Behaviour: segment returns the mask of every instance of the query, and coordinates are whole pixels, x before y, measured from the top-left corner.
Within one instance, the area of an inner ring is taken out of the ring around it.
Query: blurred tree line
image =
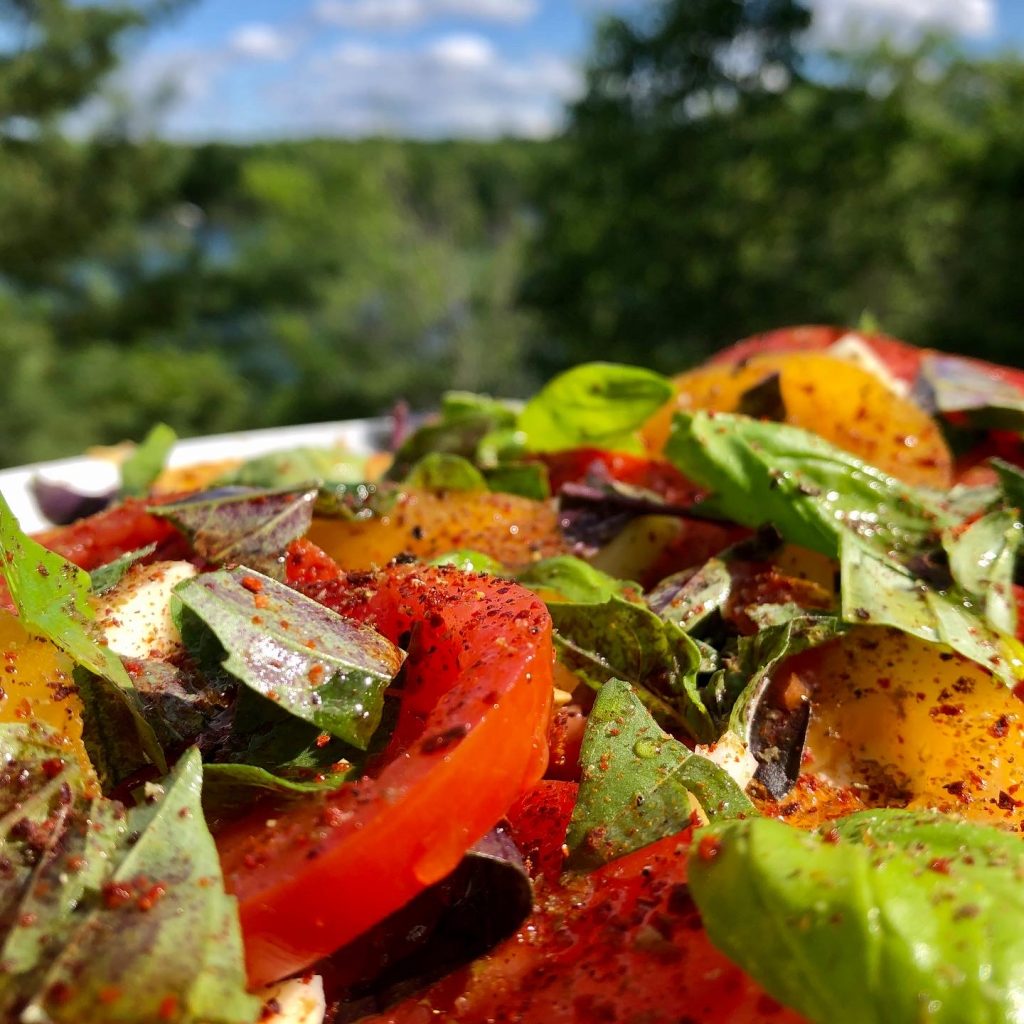
[[[310,141],[253,145],[174,145],[130,131],[130,112],[114,106],[87,138],[65,134],[66,118],[100,93],[127,40],[173,10],[177,0],[89,5],[63,0],[0,0],[0,350],[6,386],[0,409],[0,464],[78,452],[86,445],[140,435],[158,418],[186,434],[382,413],[397,396],[426,407],[448,386],[522,394],[559,367],[584,358],[612,358],[673,370],[744,334],[792,321],[856,322],[867,312],[886,330],[919,342],[1021,363],[1024,304],[1016,247],[1024,226],[1024,65],[1017,59],[968,56],[947,42],[929,39],[910,53],[882,46],[865,53],[824,53],[811,48],[807,11],[795,0],[674,0],[603,22],[590,56],[584,96],[570,109],[565,135],[550,142]]]

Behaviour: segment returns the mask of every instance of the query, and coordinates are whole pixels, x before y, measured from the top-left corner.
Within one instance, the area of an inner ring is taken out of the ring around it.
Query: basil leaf
[[[647,596],[647,603],[657,614],[688,632],[692,632],[726,605],[732,590],[732,574],[725,559],[713,558],[695,570],[686,570],[663,579]]]
[[[289,778],[274,774],[264,768],[249,764],[215,763],[204,765],[203,806],[208,817],[216,818],[226,814],[237,814],[239,810],[261,798],[273,797],[279,800],[300,799],[314,793],[332,791],[356,776],[359,770],[350,767],[348,771],[328,771],[308,780]]]
[[[990,463],[995,469],[998,475],[1001,489],[1008,505],[1019,510],[1024,510],[1024,470],[1017,466],[998,458],[991,458]]]
[[[572,556],[555,556],[530,565],[516,576],[518,582],[531,590],[553,592],[566,601],[581,604],[601,604],[615,597],[640,592],[640,585],[617,579],[602,572],[582,560]]]
[[[547,500],[551,495],[547,468],[542,463],[526,462],[510,462],[488,468],[482,471],[488,487],[493,492],[508,493],[540,501]]]
[[[279,708],[363,750],[381,721],[384,692],[402,663],[404,653],[371,628],[356,624],[271,578],[240,568],[203,574],[184,581],[176,587],[172,610],[184,641],[201,664],[214,663],[251,690],[274,702]]]
[[[879,557],[849,537],[841,545],[842,616],[847,622],[889,625],[928,641],[944,644],[991,672],[1009,686],[1016,686],[1024,677],[1024,646],[1013,637],[991,626],[974,611],[971,600],[955,587],[941,592],[936,591],[896,563]]]
[[[989,513],[974,521],[958,533],[947,531],[943,533],[943,545],[948,557],[950,570],[955,581],[984,612],[988,622],[996,628],[1012,636],[1016,634],[1017,612],[1013,585],[1017,558],[1024,530],[1016,510],[1004,510]]]
[[[513,429],[517,414],[509,404],[483,395],[476,395],[464,392],[449,392],[443,396],[439,418],[420,427],[405,440],[396,453],[394,463],[387,475],[390,480],[401,480],[412,465],[426,455],[435,452],[461,456],[476,461],[479,447],[486,436]]]
[[[1019,388],[995,375],[968,359],[951,355],[927,354],[922,357],[915,386],[915,397],[925,408],[942,413],[966,413],[972,426],[991,429],[1024,430],[1024,397]]]
[[[89,572],[90,583],[93,594],[102,595],[110,591],[133,565],[152,554],[156,549],[156,543],[128,552]]]
[[[918,812],[883,810],[863,812],[831,824],[824,837],[802,832],[773,819],[751,819],[713,824],[691,848],[688,883],[712,941],[775,997],[811,1020],[845,1024],[880,1024],[927,1019],[938,1024],[962,1024],[966,1021],[1012,1021],[1020,1019],[1020,980],[1024,973],[1024,934],[1018,924],[1024,908],[1024,848],[1018,838],[995,829]]]
[[[905,484],[808,432],[786,424],[765,423],[733,414],[676,413],[665,454],[679,470],[713,492],[713,497],[701,506],[749,527],[772,523],[786,540],[838,558],[840,538],[849,532],[878,552],[910,551],[935,540],[940,529],[956,523],[937,496]]]
[[[241,486],[282,490],[303,488],[312,482],[329,483],[356,483],[366,478],[366,459],[337,448],[300,447],[255,457],[217,478],[215,487]]]
[[[591,363],[578,366],[556,377],[526,404],[519,416],[517,427],[526,434],[528,448],[533,451],[550,451],[583,446],[594,446],[634,451],[641,450],[635,434],[647,419],[672,398],[674,392],[671,382],[661,375],[638,367],[604,363]]]
[[[720,734],[698,691],[697,676],[702,660],[700,651],[692,639],[674,623],[664,621],[644,605],[614,595],[603,603],[554,602],[547,605],[556,629],[555,644],[559,659],[596,691],[610,679],[619,678],[635,685],[639,696],[661,725],[674,730],[682,730],[699,742],[711,742]]]
[[[0,726],[0,855],[9,867],[0,877],[0,1018],[67,1024],[101,1019],[107,1024],[136,1024],[141,1020],[166,1020],[176,1024],[251,1024],[259,1010],[259,1000],[247,994],[240,932],[234,899],[223,893],[219,859],[200,807],[201,763],[195,750],[184,757],[148,803],[128,811],[115,802],[88,795],[77,766],[61,761],[62,747],[50,747],[29,727]]]
[[[316,488],[299,490],[241,491],[230,489],[202,493],[179,502],[149,507],[149,513],[169,520],[188,537],[196,554],[212,564],[243,564],[276,577],[283,573],[283,554],[290,543],[307,532],[312,521],[314,502],[318,493]]]
[[[582,773],[579,792],[567,834],[570,868],[589,870],[682,829],[690,823],[691,808],[690,795],[694,795],[711,819],[756,813],[751,803],[725,772],[660,729],[629,684],[613,678],[601,689],[589,716],[581,754]]]
[[[507,575],[504,565],[489,555],[470,549],[459,549],[454,551],[447,552],[430,560],[428,564],[436,566],[454,566],[465,572],[481,572],[499,576]]]
[[[146,754],[161,771],[167,770],[163,752],[151,727],[143,715],[140,702],[125,668],[114,652],[98,641],[94,624],[95,610],[90,600],[91,584],[89,574],[24,534],[5,499],[0,495],[0,569],[25,627],[47,638],[63,650],[76,662],[105,680],[113,696],[128,711]]]
[[[378,484],[370,482],[359,482],[346,484],[332,484],[320,486],[315,503],[315,512],[317,516],[340,519],[348,521],[359,521],[388,514],[402,493],[398,488],[390,484]]]
[[[151,486],[163,469],[169,454],[178,439],[174,430],[166,424],[158,423],[152,427],[146,437],[125,460],[121,466],[121,496],[132,497],[147,494]]]
[[[469,461],[461,456],[438,452],[433,452],[424,456],[411,468],[404,482],[409,487],[441,491],[464,491],[469,492],[486,491],[488,487],[487,482],[479,470]]]

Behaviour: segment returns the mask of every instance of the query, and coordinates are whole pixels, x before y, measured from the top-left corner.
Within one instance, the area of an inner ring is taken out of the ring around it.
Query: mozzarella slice
[[[176,584],[197,574],[198,570],[191,563],[183,561],[165,561],[133,566],[110,592],[102,597],[98,613],[98,622],[108,645],[115,653],[128,658],[165,660],[182,650],[182,641],[170,615],[169,605],[172,591]]]
[[[740,738],[733,733],[727,731],[716,743],[709,745],[697,745],[695,752],[706,757],[726,772],[744,791],[753,778],[758,768],[757,760]]]
[[[847,333],[827,348],[828,355],[847,361],[872,374],[891,392],[901,397],[907,397],[909,390],[907,383],[891,374],[883,361],[867,343],[857,333]]]
[[[259,1024],[322,1024],[325,1016],[326,1006],[322,977],[315,975],[310,977],[289,979],[262,990],[259,994],[264,1000],[264,1008]]]

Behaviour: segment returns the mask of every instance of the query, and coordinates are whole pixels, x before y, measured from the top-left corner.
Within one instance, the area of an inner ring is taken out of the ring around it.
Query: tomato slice
[[[550,714],[553,656],[550,618],[542,602],[526,589],[502,579],[445,568],[401,565],[306,586],[305,591],[328,606],[376,628],[393,640],[412,632],[397,726],[375,774],[271,818],[264,809],[228,826],[218,837],[227,888],[238,897],[250,984],[258,986],[297,972],[365,931],[455,868],[466,849],[492,827],[516,798],[542,775],[547,760],[546,730]]]
[[[363,1024],[420,1024],[432,1020],[457,1020],[462,1024],[526,1021],[565,1024],[583,1022],[672,1024],[798,1024],[804,1019],[771,999],[758,984],[711,945],[685,881],[689,832],[659,841],[587,875],[541,891],[537,908],[517,933],[475,964]]]

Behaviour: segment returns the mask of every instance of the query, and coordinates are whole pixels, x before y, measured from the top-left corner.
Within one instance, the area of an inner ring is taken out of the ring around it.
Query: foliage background
[[[881,46],[866,52],[822,53],[811,49],[807,13],[796,0],[672,0],[602,23],[589,58],[585,96],[570,110],[563,136],[549,141],[445,142],[311,140],[250,146],[173,144],[133,131],[130,107],[117,108],[86,138],[65,133],[66,117],[102,90],[127,40],[167,14],[177,0],[91,5],[61,0],[0,0],[0,27],[17,30],[18,46],[0,49],[0,357],[5,379],[0,414],[0,465],[52,457],[142,434],[158,418],[186,434],[382,413],[398,396],[426,408],[449,386],[522,395],[553,371],[580,359],[613,358],[672,371],[745,334],[793,322],[874,323],[913,342],[1023,363],[1024,291],[1018,249],[1024,234],[1024,68],[1018,58],[972,56],[937,38],[908,51]]]

